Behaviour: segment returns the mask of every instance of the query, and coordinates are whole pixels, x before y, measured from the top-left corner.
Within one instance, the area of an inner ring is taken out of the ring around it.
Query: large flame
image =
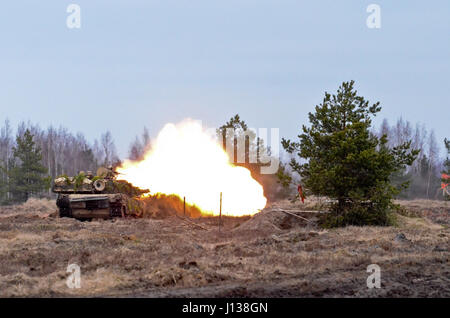
[[[201,209],[203,213],[218,215],[220,207],[220,193],[222,193],[222,214],[238,216],[254,214],[265,207],[267,201],[264,196],[262,186],[252,178],[249,169],[232,165],[227,154],[212,135],[203,130],[200,122],[187,120],[179,124],[166,124],[159,134],[151,149],[145,155],[143,160],[138,162],[126,161],[117,170],[120,179],[124,179],[136,186],[142,188],[150,189],[152,194],[160,193],[177,195],[181,198],[185,197],[187,203],[194,204]]]

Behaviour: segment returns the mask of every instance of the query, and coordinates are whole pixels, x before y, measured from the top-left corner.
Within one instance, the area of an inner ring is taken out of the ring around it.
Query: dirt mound
[[[251,218],[235,229],[235,231],[249,231],[263,233],[273,233],[273,234],[298,227],[312,229],[317,226],[317,215],[316,211],[325,210],[329,200],[326,198],[311,196],[303,203],[299,201],[292,202],[286,199],[270,203],[265,209],[251,217]]]
[[[283,221],[282,220],[284,216],[280,213],[277,213],[272,210],[264,210],[252,216],[252,218],[235,229],[235,231],[257,231],[272,232],[274,233],[283,231],[280,225]]]
[[[293,212],[286,213],[279,209],[273,208],[267,208],[256,214],[249,220],[245,222],[234,230],[239,232],[244,231],[253,231],[265,233],[277,233],[299,227],[303,228],[308,227],[314,227],[315,222],[309,222],[313,219],[308,219],[300,215],[296,216]]]

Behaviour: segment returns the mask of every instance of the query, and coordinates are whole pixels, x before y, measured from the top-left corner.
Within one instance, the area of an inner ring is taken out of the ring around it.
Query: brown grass
[[[82,222],[72,219],[47,217],[54,210],[54,202],[31,202],[21,206],[0,208],[0,297],[19,296],[115,296],[162,297],[171,296],[194,297],[220,296],[227,297],[281,297],[292,296],[323,297],[345,296],[356,297],[365,296],[450,297],[449,230],[444,224],[435,223],[431,218],[399,216],[399,227],[350,227],[324,231],[315,225],[313,214],[309,214],[311,222],[305,222],[275,210],[283,208],[290,210],[300,209],[302,204],[285,202],[274,204],[252,218],[223,218],[220,233],[218,228],[219,220],[214,217],[191,219],[206,229],[201,229],[170,214],[163,219],[121,219],[102,221]],[[382,269],[382,289],[370,290],[366,287],[367,265],[377,263]],[[82,289],[69,289],[65,282],[68,276],[66,269],[73,262],[81,266]],[[398,233],[404,233],[406,240],[395,240]]]

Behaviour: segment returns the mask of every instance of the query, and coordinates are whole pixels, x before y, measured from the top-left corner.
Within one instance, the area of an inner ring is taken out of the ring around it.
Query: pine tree
[[[300,163],[294,158],[290,161],[291,168],[302,177],[302,182],[308,191],[316,195],[326,196],[335,200],[331,207],[332,212],[325,221],[327,226],[342,226],[348,224],[360,225],[369,224],[386,225],[390,223],[389,210],[394,207],[392,197],[399,192],[390,181],[392,174],[399,171],[407,165],[411,165],[418,154],[417,150],[410,150],[410,140],[391,149],[387,145],[387,135],[378,137],[370,132],[372,119],[381,109],[378,102],[372,105],[354,90],[354,81],[342,83],[335,96],[326,92],[322,104],[315,107],[315,113],[309,113],[310,128],[303,126],[298,143],[283,139],[282,144],[287,152],[297,154],[305,163]]]
[[[25,201],[33,195],[36,195],[49,188],[50,182],[50,178],[46,176],[47,172],[47,168],[41,164],[42,160],[41,149],[34,143],[33,136],[28,129],[27,129],[23,135],[16,138],[16,145],[13,149],[13,159],[9,174],[10,184],[10,191],[14,201],[19,202]]]

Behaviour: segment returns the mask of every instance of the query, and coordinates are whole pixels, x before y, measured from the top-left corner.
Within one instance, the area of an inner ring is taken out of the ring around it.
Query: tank
[[[59,177],[54,180],[53,192],[58,194],[56,204],[59,210],[60,217],[69,217],[81,220],[89,220],[95,218],[109,219],[110,218],[131,216],[138,217],[142,215],[144,206],[140,198],[143,194],[150,192],[146,189],[140,189],[123,180],[116,180],[117,174],[111,167],[107,168],[99,168],[95,177],[89,170],[87,173],[81,172],[76,176],[70,177],[64,175]]]

